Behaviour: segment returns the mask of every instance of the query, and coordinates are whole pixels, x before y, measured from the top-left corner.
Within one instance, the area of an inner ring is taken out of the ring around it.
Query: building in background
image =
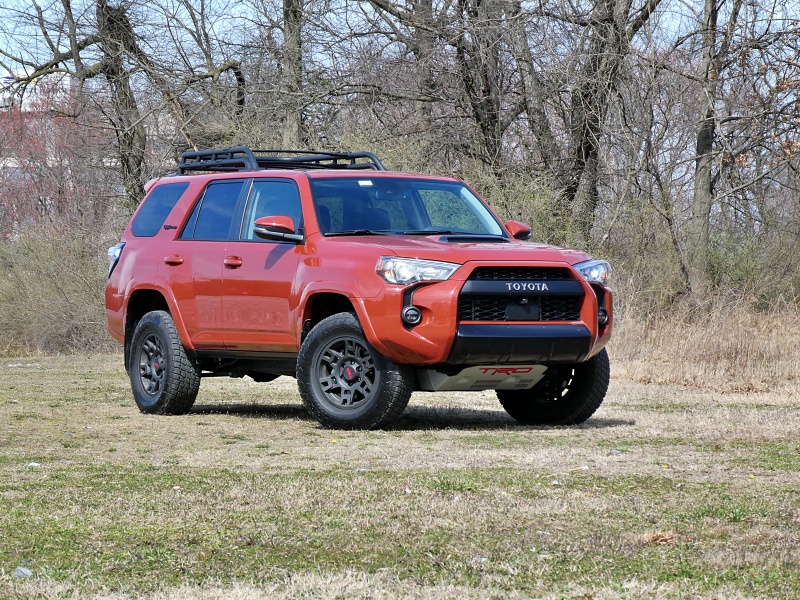
[[[52,73],[36,79],[22,86],[17,85],[18,78],[26,76],[24,70],[11,73],[3,70],[0,74],[0,110],[5,109],[16,108],[24,112],[36,112],[51,111],[71,105],[76,98],[79,87],[78,80],[70,74],[64,73]]]

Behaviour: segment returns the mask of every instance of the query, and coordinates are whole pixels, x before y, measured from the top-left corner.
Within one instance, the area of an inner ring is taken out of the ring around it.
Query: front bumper
[[[581,362],[589,358],[595,339],[591,331],[583,324],[460,324],[447,363],[452,364],[531,364],[572,363]]]

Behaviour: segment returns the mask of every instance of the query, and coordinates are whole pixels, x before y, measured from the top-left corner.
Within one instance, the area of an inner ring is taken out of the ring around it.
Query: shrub
[[[107,271],[106,248],[114,243],[80,230],[61,230],[51,226],[26,232],[15,238],[0,241],[0,351],[6,354],[36,352],[48,353],[109,350],[116,347],[107,332],[103,297]]]

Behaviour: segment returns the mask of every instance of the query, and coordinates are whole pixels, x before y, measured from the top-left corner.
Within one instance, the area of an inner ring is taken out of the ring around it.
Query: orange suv
[[[248,376],[261,383],[283,375],[296,376],[304,405],[323,426],[342,428],[386,427],[402,413],[413,391],[495,391],[503,407],[514,419],[527,424],[575,424],[587,420],[604,400],[609,380],[609,360],[604,348],[611,334],[612,294],[606,283],[610,266],[581,252],[528,242],[531,228],[514,220],[503,223],[474,191],[458,179],[388,172],[373,153],[261,151],[240,147],[184,153],[175,175],[154,180],[118,244],[109,250],[110,267],[106,298],[109,332],[124,345],[124,358],[138,409],[146,413],[179,414],[191,410],[203,376]]]

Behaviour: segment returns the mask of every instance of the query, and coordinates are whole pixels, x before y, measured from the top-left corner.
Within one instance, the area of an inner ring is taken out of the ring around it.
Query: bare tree
[[[49,75],[64,74],[75,79],[81,101],[73,108],[82,125],[106,128],[114,142],[118,177],[132,206],[142,197],[144,181],[170,164],[181,149],[239,144],[330,147],[356,145],[385,153],[391,163],[415,169],[458,173],[477,183],[506,215],[535,215],[544,239],[602,249],[640,270],[640,281],[648,280],[646,264],[656,254],[669,270],[670,294],[663,294],[665,304],[688,292],[699,300],[720,286],[747,288],[756,273],[765,277],[800,232],[798,181],[800,146],[797,0],[697,0],[688,4],[670,0],[340,0],[247,0],[245,7],[232,0],[52,0],[46,4],[31,0],[20,9],[0,7],[0,66],[12,75],[11,93],[31,92]],[[742,265],[769,265],[768,269],[746,269]]]
[[[154,59],[143,50],[130,15],[134,5],[124,2],[112,4],[105,0],[95,0],[93,20],[85,13],[76,19],[71,0],[61,0],[60,6],[50,5],[47,12],[32,0],[31,12],[21,15],[29,35],[42,37],[45,41],[46,56],[42,59],[26,57],[21,48],[17,53],[0,49],[4,67],[14,74],[14,85],[21,93],[35,81],[52,74],[68,74],[77,80],[82,89],[88,80],[101,76],[105,82],[109,105],[106,113],[117,139],[117,153],[120,163],[120,173],[127,198],[135,205],[144,196],[145,168],[145,154],[147,146],[146,117],[140,109],[141,98],[135,88],[140,73],[144,74],[154,85],[189,145],[195,145],[187,127],[196,118],[185,110],[181,97],[193,84],[205,80],[215,80],[225,71],[233,71],[240,86],[245,84],[238,63],[231,61],[200,71],[196,69],[176,77],[177,73],[163,70]],[[244,103],[244,95],[239,93],[239,104]],[[202,20],[195,25],[202,26]]]
[[[690,291],[699,297],[705,296],[709,287],[709,251],[710,247],[709,222],[714,195],[712,169],[716,115],[717,92],[724,65],[727,61],[742,5],[742,0],[733,0],[725,32],[718,31],[718,18],[720,5],[726,0],[704,0],[703,24],[702,31],[702,63],[700,76],[701,86],[702,120],[697,131],[694,194],[692,206],[691,231],[692,250],[689,265],[689,275]]]

